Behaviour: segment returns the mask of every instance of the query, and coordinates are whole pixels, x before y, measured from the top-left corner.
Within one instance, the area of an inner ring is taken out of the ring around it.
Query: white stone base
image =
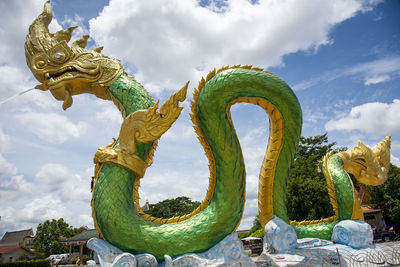
[[[279,267],[288,266],[356,266],[400,266],[400,242],[388,242],[386,243],[376,243],[372,248],[356,249],[348,246],[337,244],[333,244],[324,246],[309,248],[301,248],[293,250],[294,251],[278,254],[272,254],[264,251],[257,260],[257,266],[275,266]]]

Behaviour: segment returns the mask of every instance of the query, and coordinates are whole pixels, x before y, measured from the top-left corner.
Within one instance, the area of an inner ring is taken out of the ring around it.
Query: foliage
[[[182,196],[174,199],[167,199],[162,201],[155,204],[150,204],[147,213],[155,217],[162,218],[170,218],[180,216],[182,216],[191,212],[198,207],[201,203],[197,201],[193,201],[188,197]]]
[[[36,234],[34,238],[34,242],[33,247],[36,252],[41,253],[43,257],[47,257],[53,254],[59,254],[64,253],[68,251],[68,247],[59,243],[58,240],[61,236],[66,238],[71,237],[83,231],[86,228],[73,228],[69,226],[67,222],[65,222],[63,218],[57,219],[59,220],[52,219],[39,224],[37,228]]]
[[[79,256],[75,256],[77,257],[71,257],[69,261],[73,264],[77,264],[78,258],[80,263],[80,261]]]
[[[242,234],[238,235],[239,239],[240,239],[251,236],[252,237],[256,237],[263,238],[264,236],[264,232],[262,227],[261,224],[259,216],[257,215],[254,219],[252,228],[247,232],[241,233]]]
[[[288,181],[287,194],[287,207],[290,220],[311,220],[325,218],[334,215],[334,211],[331,207],[325,179],[320,164],[323,158],[333,147],[336,143],[328,143],[327,133],[311,137],[301,137],[298,148],[295,155],[295,160],[290,173]],[[253,225],[248,233],[243,233],[238,237],[242,238],[250,236],[263,238],[264,234],[258,214],[253,221]],[[345,150],[346,148],[333,149],[337,152]]]
[[[384,218],[387,224],[391,224],[396,222],[400,222],[400,192],[399,188],[400,182],[400,169],[396,166],[391,164],[389,170],[388,177],[387,181],[383,184],[379,186],[367,186],[371,194],[371,200],[369,201],[372,205],[377,206],[383,210],[384,214]]]
[[[87,261],[91,260],[91,257],[86,255],[83,255],[82,260],[83,265],[86,265],[87,263]]]
[[[239,234],[238,233],[238,238],[241,239],[248,237],[250,235],[249,232],[244,232]]]
[[[32,260],[30,261],[19,261],[8,263],[0,263],[0,267],[26,267],[24,266],[31,267],[49,267],[50,265],[50,260]]]
[[[249,232],[250,236],[252,236],[252,234],[262,228],[259,216],[258,214],[254,219],[253,221],[253,225]]]
[[[25,253],[21,255],[18,259],[18,261],[26,261],[34,259],[34,257],[32,255]]]
[[[264,239],[264,229],[260,227],[260,228],[255,231],[249,235],[252,237],[257,237],[262,239],[263,237]]]
[[[299,221],[306,220],[313,220],[325,218],[334,215],[334,212],[330,202],[325,178],[321,169],[321,162],[324,155],[331,150],[336,143],[328,143],[327,133],[306,138],[301,136],[298,149],[295,155],[295,160],[289,176],[287,190],[287,211],[290,219]],[[345,150],[345,147],[333,150],[336,152]]]
[[[91,257],[86,255],[83,255],[81,260],[79,256],[75,257],[71,257],[70,262],[74,264],[81,264],[86,265],[87,261],[91,260]]]

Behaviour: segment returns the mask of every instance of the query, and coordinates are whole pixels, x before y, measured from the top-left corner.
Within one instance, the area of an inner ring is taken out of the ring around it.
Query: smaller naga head
[[[353,174],[356,179],[361,183],[375,186],[383,184],[388,178],[388,173],[390,165],[390,136],[388,136],[380,142],[373,150],[363,144],[360,140],[357,146],[352,150],[348,150],[337,154],[340,156],[344,162],[343,167],[347,172]]]
[[[56,99],[63,101],[63,109],[66,109],[72,105],[72,95],[87,93],[91,93],[103,99],[111,99],[107,90],[108,86],[123,72],[123,68],[119,60],[111,58],[101,54],[102,47],[91,50],[84,49],[90,36],[86,35],[72,43],[71,48],[68,44],[71,38],[72,32],[76,27],[71,27],[65,30],[61,30],[53,34],[49,32],[48,27],[52,19],[52,12],[49,0],[44,5],[43,11],[33,22],[29,28],[29,33],[26,38],[25,47],[25,52],[27,64],[35,77],[41,84],[36,86],[37,89],[45,90],[49,90]]]

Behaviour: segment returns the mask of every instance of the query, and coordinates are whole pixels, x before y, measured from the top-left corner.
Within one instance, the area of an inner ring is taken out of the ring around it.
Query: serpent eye
[[[54,45],[50,50],[46,52],[46,56],[48,59],[50,63],[57,64],[62,64],[66,62],[69,59],[70,55],[70,49],[67,44],[65,40],[62,41]]]
[[[65,58],[65,54],[62,52],[57,52],[53,55],[53,59],[56,61],[63,61]]]

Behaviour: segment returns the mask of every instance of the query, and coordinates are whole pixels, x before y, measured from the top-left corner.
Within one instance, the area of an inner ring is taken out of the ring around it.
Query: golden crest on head
[[[374,149],[369,148],[360,141],[359,141],[357,146],[352,150],[350,150],[338,153],[338,155],[342,158],[344,163],[343,168],[348,172],[354,175],[355,178],[360,182],[364,184],[376,186],[382,184],[386,181],[388,177],[388,173],[390,165],[390,136],[386,136]]]
[[[71,48],[68,44],[71,38],[73,30],[77,27],[71,27],[65,30],[61,30],[53,34],[49,32],[48,27],[52,19],[52,10],[50,5],[50,1],[46,1],[43,11],[33,22],[29,28],[29,32],[26,38],[25,47],[25,52],[27,64],[35,77],[41,84],[35,87],[38,89],[50,91],[56,99],[64,101],[63,108],[65,109],[72,105],[72,95],[84,93],[91,93],[103,99],[111,99],[106,88],[123,73],[123,68],[119,60],[111,58],[105,55],[101,54],[102,47],[97,48],[90,50],[85,49],[89,36],[87,35],[83,36],[72,43]]]

